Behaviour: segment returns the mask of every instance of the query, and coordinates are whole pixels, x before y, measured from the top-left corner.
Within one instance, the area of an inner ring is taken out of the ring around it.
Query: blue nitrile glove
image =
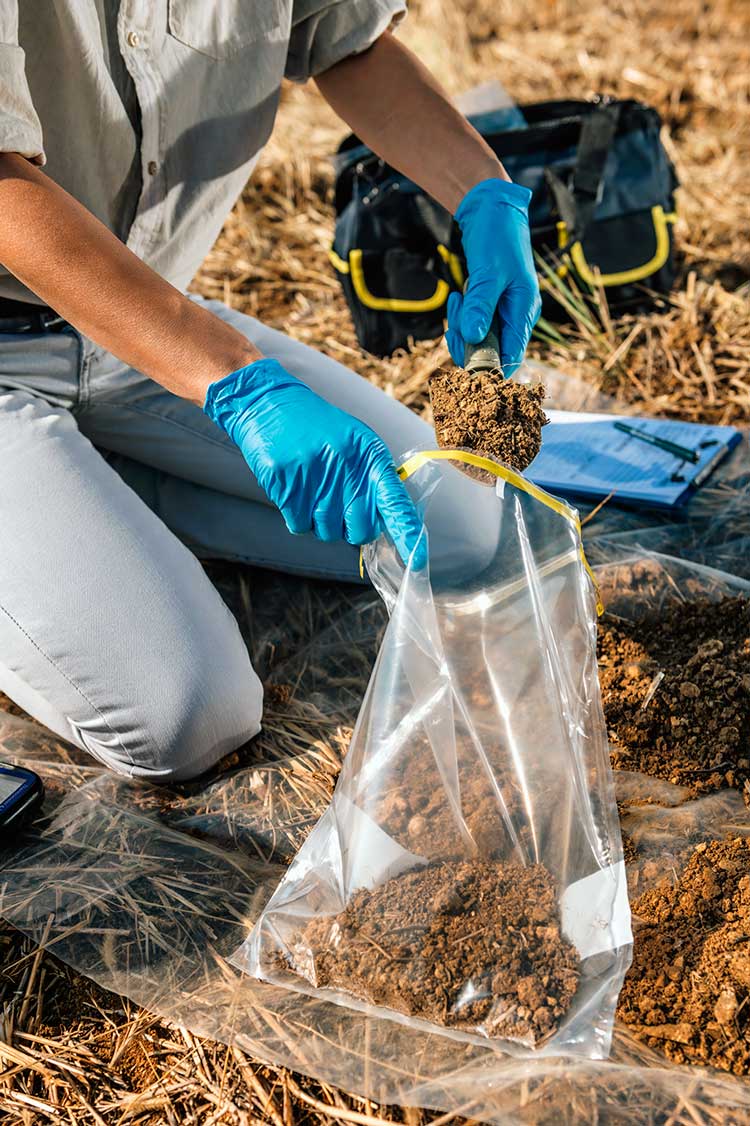
[[[534,266],[528,218],[528,207],[532,192],[524,186],[498,179],[487,179],[476,185],[465,195],[454,216],[460,228],[468,272],[468,282],[464,296],[454,292],[449,297],[447,343],[454,362],[460,367],[464,366],[465,342],[480,343],[486,335],[496,306],[499,315],[501,360],[505,378],[512,377],[522,361],[533,329],[541,310],[538,280]]]
[[[374,540],[383,529],[387,530],[405,564],[416,546],[413,567],[420,569],[427,563],[425,537],[419,538],[421,520],[399,477],[387,447],[369,427],[321,398],[274,359],[263,358],[209,385],[204,410],[239,447],[263,491],[280,510],[291,533],[313,532],[322,540],[331,542],[344,539],[357,546]]]

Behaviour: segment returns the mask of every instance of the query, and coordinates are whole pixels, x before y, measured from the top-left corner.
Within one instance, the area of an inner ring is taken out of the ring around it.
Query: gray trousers
[[[357,580],[358,550],[289,534],[278,511],[268,503],[238,450],[198,407],[175,396],[70,329],[58,334],[0,334],[0,689],[41,722],[118,772],[162,782],[198,775],[260,730],[263,692],[233,618],[194,556],[236,560],[305,575]],[[337,362],[215,301],[208,306],[324,397],[369,424],[386,442],[397,461],[409,449],[434,444],[433,431],[409,410]],[[430,513],[431,558],[458,542],[472,515],[466,504],[466,479],[455,472]]]

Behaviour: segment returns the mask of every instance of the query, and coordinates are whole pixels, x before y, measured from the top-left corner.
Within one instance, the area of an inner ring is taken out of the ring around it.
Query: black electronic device
[[[29,769],[0,761],[0,843],[7,832],[18,827],[28,820],[39,807],[44,797],[44,788],[40,777]]]

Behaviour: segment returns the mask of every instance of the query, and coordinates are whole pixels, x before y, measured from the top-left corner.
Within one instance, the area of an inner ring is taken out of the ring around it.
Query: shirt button
[[[135,48],[139,45],[140,39],[138,33],[134,31],[130,31],[127,35],[127,42],[130,47]]]
[[[158,165],[156,161],[150,160],[147,166],[147,170],[150,175],[155,175],[158,169]]]

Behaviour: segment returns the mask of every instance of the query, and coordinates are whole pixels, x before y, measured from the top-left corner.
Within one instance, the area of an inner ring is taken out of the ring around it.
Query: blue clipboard
[[[557,411],[547,411],[550,422],[542,431],[542,449],[527,471],[527,477],[549,492],[594,500],[612,495],[618,501],[668,508],[684,505],[705,482],[720,463],[742,439],[742,432],[735,427],[706,425],[672,420],[648,419],[612,415]],[[695,452],[697,460],[692,462],[616,428],[616,422]]]

